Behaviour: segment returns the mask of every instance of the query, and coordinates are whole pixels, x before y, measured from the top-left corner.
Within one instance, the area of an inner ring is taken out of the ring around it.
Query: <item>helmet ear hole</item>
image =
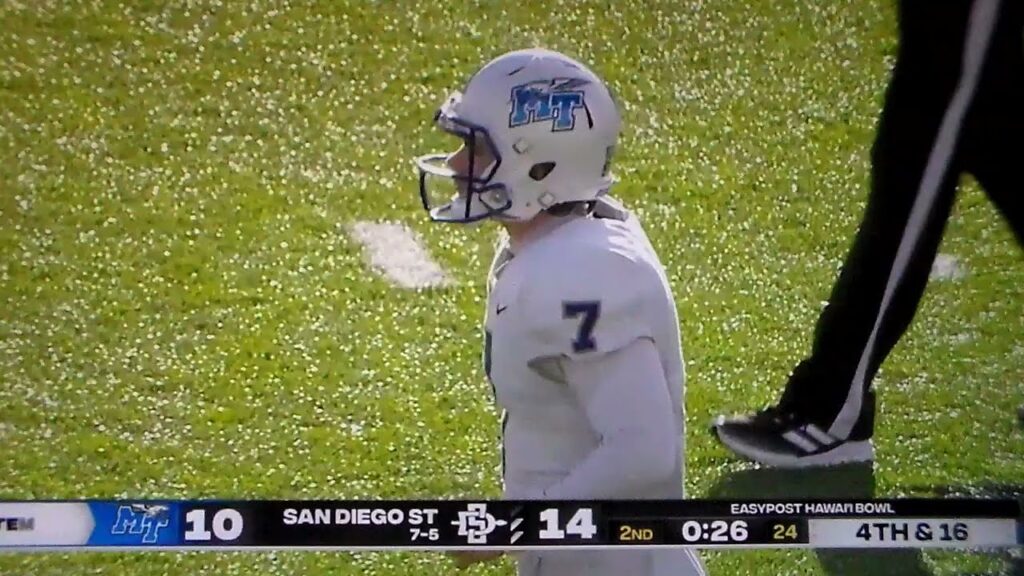
[[[536,181],[540,181],[547,177],[552,172],[556,165],[554,162],[546,162],[535,164],[529,169],[529,177]]]

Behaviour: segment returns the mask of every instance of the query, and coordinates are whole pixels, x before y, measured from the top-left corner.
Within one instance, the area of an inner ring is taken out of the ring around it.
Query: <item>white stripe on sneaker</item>
[[[831,445],[838,441],[838,439],[830,435],[821,429],[816,425],[812,423],[807,425],[801,429],[809,437],[825,446]]]
[[[821,447],[811,439],[802,434],[796,430],[788,430],[782,434],[782,437],[789,442],[808,453],[815,452]]]

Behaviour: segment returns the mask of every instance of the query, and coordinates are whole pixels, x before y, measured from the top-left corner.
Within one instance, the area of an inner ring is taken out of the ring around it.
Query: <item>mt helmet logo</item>
[[[587,113],[588,123],[591,128],[593,124],[585,99],[585,94],[580,88],[588,84],[588,80],[573,78],[557,78],[548,80],[537,81],[519,85],[513,87],[510,94],[511,106],[509,117],[509,127],[516,127],[538,122],[552,122],[552,131],[572,131],[575,127],[575,111],[582,107]]]

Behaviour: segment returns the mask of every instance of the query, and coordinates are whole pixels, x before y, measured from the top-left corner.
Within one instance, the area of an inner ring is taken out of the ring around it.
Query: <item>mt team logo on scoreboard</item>
[[[177,544],[179,524],[177,504],[165,502],[88,502],[89,510],[92,514],[95,527],[87,542],[88,546],[165,546]]]
[[[166,527],[170,524],[169,513],[169,506],[161,504],[131,504],[118,506],[116,521],[110,531],[111,535],[138,535],[142,537],[142,542],[148,544],[157,544],[160,529]]]

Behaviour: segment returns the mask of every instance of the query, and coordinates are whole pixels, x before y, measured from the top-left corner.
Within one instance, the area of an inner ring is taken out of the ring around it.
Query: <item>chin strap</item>
[[[603,196],[595,201],[595,205],[592,214],[597,218],[612,219],[621,221],[625,221],[629,217],[630,213],[619,201],[610,196]]]

